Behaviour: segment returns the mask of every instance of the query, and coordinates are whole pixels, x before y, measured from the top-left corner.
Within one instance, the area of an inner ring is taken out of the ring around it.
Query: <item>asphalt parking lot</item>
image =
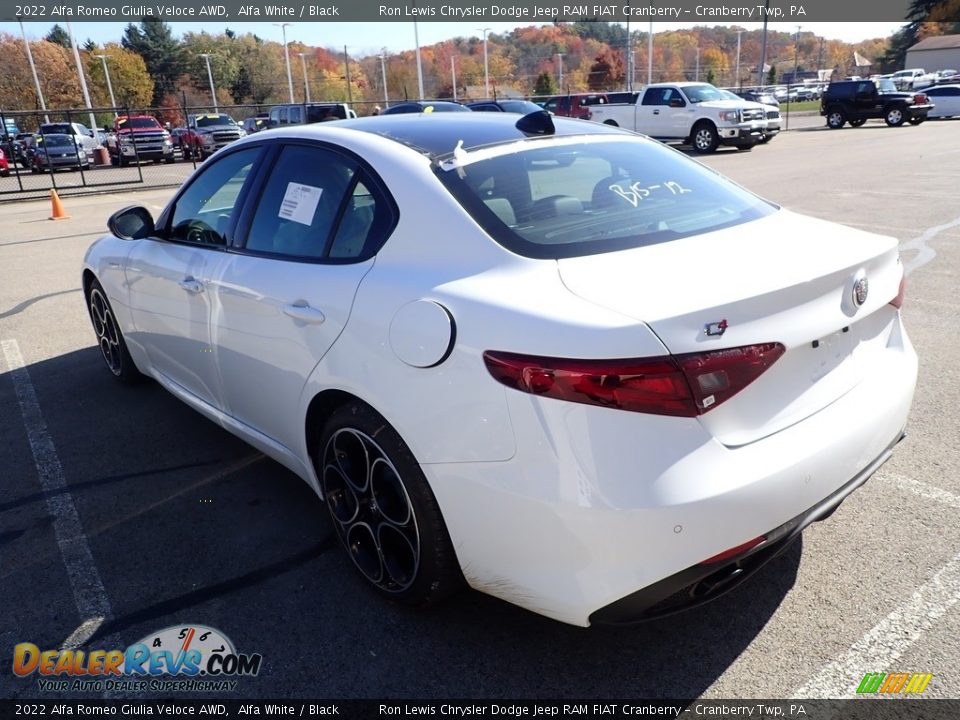
[[[172,189],[71,198],[66,203],[71,219],[50,223],[48,201],[0,205],[0,479],[0,664],[0,697],[41,698],[36,679],[18,680],[9,672],[11,647],[23,641],[54,649],[68,641],[92,649],[120,648],[171,625],[202,624],[222,630],[242,652],[263,654],[260,675],[242,679],[232,697],[443,698],[837,697],[852,694],[866,672],[933,672],[925,697],[960,698],[960,363],[960,298],[960,119],[892,129],[874,121],[859,129],[825,130],[818,119],[747,154],[724,149],[704,161],[748,188],[790,209],[899,238],[910,280],[902,313],[920,358],[920,378],[907,438],[880,472],[825,522],[816,524],[787,552],[734,592],[702,608],[636,627],[586,630],[561,625],[478,593],[466,592],[430,612],[404,610],[385,603],[366,590],[337,546],[322,506],[301,480],[184,406],[155,384],[122,388],[102,366],[80,293],[79,268],[85,250],[115,209],[139,202],[158,212]],[[67,570],[85,551],[76,543],[57,541],[51,507],[76,523],[97,574],[78,577]],[[103,613],[103,623],[86,624],[92,611]]]

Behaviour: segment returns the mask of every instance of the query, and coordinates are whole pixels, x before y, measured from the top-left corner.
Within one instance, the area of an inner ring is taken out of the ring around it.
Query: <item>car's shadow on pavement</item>
[[[304,482],[180,403],[154,382],[126,388],[110,377],[96,348],[88,348],[28,366],[46,425],[113,613],[83,648],[123,647],[163,628],[186,623],[208,625],[229,635],[240,652],[263,654],[264,666],[256,677],[240,678],[235,697],[308,698],[694,698],[703,694],[751,644],[779,607],[795,581],[802,552],[800,541],[732,592],[700,608],[638,626],[582,629],[561,624],[469,590],[432,609],[414,610],[395,606],[367,589],[336,542],[323,505]],[[12,409],[0,423],[10,442],[3,455],[13,474],[0,507],[0,540],[12,561],[0,569],[7,609],[0,611],[0,625],[17,628],[19,640],[56,648],[80,623],[49,520],[47,495],[41,491],[11,383],[0,374],[0,401]],[[4,695],[35,696],[35,681],[8,678]],[[636,548],[637,564],[656,548]],[[50,598],[41,608],[31,599]]]

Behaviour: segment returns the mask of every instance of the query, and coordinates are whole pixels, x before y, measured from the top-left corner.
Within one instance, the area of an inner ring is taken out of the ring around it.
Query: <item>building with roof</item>
[[[905,68],[922,68],[929,72],[946,69],[960,69],[960,34],[953,34],[933,37],[929,37],[912,46],[907,50]]]

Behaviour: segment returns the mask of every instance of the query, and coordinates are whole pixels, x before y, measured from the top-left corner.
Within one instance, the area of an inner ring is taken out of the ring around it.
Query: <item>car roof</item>
[[[678,87],[701,86],[710,85],[710,83],[694,81],[679,81],[677,82],[669,82],[653,83],[645,86],[645,88],[670,87]]]
[[[525,116],[509,113],[442,113],[429,116],[413,114],[384,115],[336,121],[336,126],[378,135],[414,149],[434,159],[450,155],[462,141],[462,148],[468,151],[476,148],[544,136],[527,134],[517,128],[518,120]],[[555,130],[554,136],[587,135],[607,134],[612,135],[632,134],[612,126],[566,118],[552,117]]]

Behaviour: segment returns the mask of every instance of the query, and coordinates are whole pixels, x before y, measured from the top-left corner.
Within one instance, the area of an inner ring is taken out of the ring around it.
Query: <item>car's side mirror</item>
[[[678,98],[674,98],[669,101],[669,107],[674,108],[681,108],[685,106],[684,101]]]
[[[107,224],[108,228],[113,235],[121,239],[128,240],[142,239],[155,234],[155,223],[149,210],[141,206],[130,206],[115,213],[108,219]]]

